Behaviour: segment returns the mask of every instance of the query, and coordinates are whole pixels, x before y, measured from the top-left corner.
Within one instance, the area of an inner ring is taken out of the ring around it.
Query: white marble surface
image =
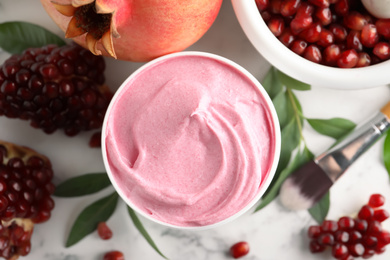
[[[292,212],[285,209],[276,200],[258,213],[249,212],[235,221],[215,229],[197,232],[172,229],[163,227],[141,218],[148,231],[164,254],[172,260],[215,260],[230,259],[226,252],[233,243],[244,240],[250,243],[251,251],[244,259],[256,260],[279,260],[283,259],[299,260],[332,259],[329,252],[312,256],[308,249],[308,240],[305,235],[306,228],[314,222],[306,211]],[[72,199],[63,199],[55,198],[56,206],[49,222],[36,226],[32,240],[32,252],[24,259],[41,260],[101,260],[104,252],[114,249],[123,251],[127,260],[132,259],[142,259],[155,260],[162,259],[147,243],[134,227],[126,211],[124,203],[120,203],[114,215],[107,222],[113,229],[114,235],[111,240],[103,241],[94,233],[69,249],[64,246],[70,227],[76,217],[85,206],[112,191],[106,190],[94,195]],[[68,178],[82,173],[103,171],[104,169],[99,149],[90,149],[87,144],[91,133],[86,133],[70,139],[59,132],[48,135],[32,128],[24,121],[0,117],[0,139],[26,145],[50,156],[56,174],[54,182],[58,183]],[[328,217],[332,219],[355,213],[367,199],[371,193],[380,192],[390,200],[390,180],[382,162],[383,138],[371,148],[348,172],[332,189],[331,198],[331,207]],[[296,93],[301,102],[304,114],[311,118],[345,117],[359,124],[381,107],[390,98],[390,90],[388,86],[356,91],[340,91],[313,86],[311,91]],[[230,1],[225,0],[216,22],[203,38],[188,49],[211,52],[227,57],[243,66],[261,80],[270,65],[255,50],[242,31],[235,17]],[[33,22],[39,24],[60,35],[61,33],[46,14],[38,1],[24,0],[0,0],[0,22],[18,20]],[[142,64],[138,63],[123,62],[107,59],[107,83],[115,90],[125,78]],[[304,131],[308,146],[316,154],[320,153],[332,143],[331,139],[318,135],[306,124]],[[384,254],[375,256],[375,260],[388,260],[390,256],[390,248]],[[0,63],[9,56],[4,53],[0,53]],[[390,230],[390,219],[384,223],[385,229]],[[389,209],[390,201],[385,206]]]

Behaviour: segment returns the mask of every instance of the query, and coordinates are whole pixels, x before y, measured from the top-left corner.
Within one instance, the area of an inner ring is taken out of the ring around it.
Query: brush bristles
[[[389,102],[383,107],[382,107],[381,111],[385,116],[386,114],[386,116],[390,121],[390,102]]]
[[[280,198],[283,205],[288,208],[294,210],[300,210],[307,209],[311,207],[321,199],[329,190],[333,183],[325,172],[313,161],[311,161],[303,166],[293,173],[285,181],[282,186],[280,190]]]

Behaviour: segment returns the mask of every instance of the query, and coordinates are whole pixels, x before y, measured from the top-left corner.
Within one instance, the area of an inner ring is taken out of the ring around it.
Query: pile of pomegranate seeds
[[[383,196],[379,194],[373,194],[370,198],[368,204],[363,206],[360,210],[356,218],[352,218],[347,216],[341,217],[338,221],[326,220],[320,225],[309,226],[308,235],[310,239],[310,249],[312,253],[324,252],[326,248],[331,248],[333,257],[342,260],[352,260],[356,257],[361,257],[365,259],[384,252],[386,245],[390,244],[390,232],[383,230],[381,223],[389,217],[389,213],[384,209],[379,207],[384,205],[385,200]]]
[[[299,55],[313,62],[329,66],[344,68],[363,67],[378,63],[390,59],[390,19],[378,19],[369,14],[365,9],[361,1],[353,0],[255,0],[261,15],[271,31],[283,44]]]
[[[103,85],[105,80],[104,76],[105,64],[104,59],[99,56],[95,56],[87,50],[77,45],[73,45],[58,47],[54,45],[50,45],[40,48],[33,48],[25,50],[21,55],[14,55],[7,59],[0,68],[0,115],[4,115],[10,118],[18,118],[30,121],[32,126],[43,130],[47,133],[51,133],[59,129],[63,129],[67,135],[72,136],[82,131],[100,128],[102,124],[105,112],[112,95],[107,86]]]

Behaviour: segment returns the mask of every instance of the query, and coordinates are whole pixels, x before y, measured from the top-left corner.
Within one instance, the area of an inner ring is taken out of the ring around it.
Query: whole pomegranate
[[[166,54],[183,50],[199,40],[213,23],[219,11],[223,0],[102,0],[41,0],[42,5],[57,25],[66,32],[65,37],[71,38],[79,44],[87,48],[93,53],[97,55],[101,54],[123,60],[136,61],[147,61]]]

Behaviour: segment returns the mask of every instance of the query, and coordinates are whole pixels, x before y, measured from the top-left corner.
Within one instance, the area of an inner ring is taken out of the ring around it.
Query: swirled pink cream
[[[270,173],[271,165],[274,161],[275,141],[275,127],[269,108],[257,86],[240,71],[228,64],[208,57],[193,55],[183,55],[161,60],[139,71],[130,77],[118,91],[111,104],[106,120],[103,138],[107,160],[113,183],[130,205],[156,220],[176,226],[206,226],[227,219],[247,206],[256,196]]]

